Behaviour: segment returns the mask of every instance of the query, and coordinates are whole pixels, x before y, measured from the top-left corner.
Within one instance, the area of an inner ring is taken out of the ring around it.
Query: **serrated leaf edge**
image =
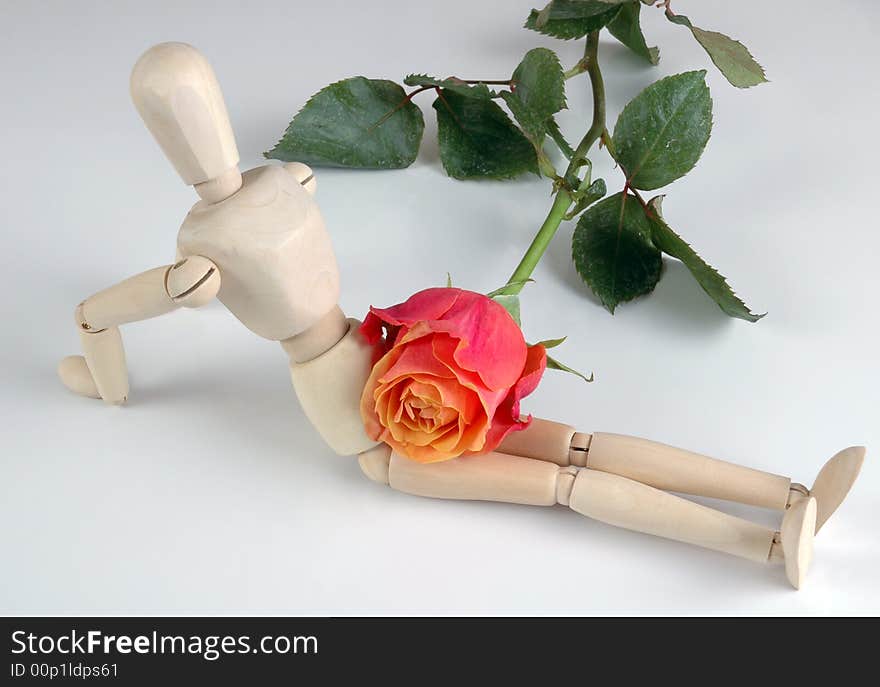
[[[671,228],[662,216],[661,207],[665,195],[657,195],[647,203],[655,216],[648,216],[649,221],[661,221],[666,230],[677,238],[691,250],[696,258],[709,272],[718,277],[723,285],[729,292],[734,301],[749,315],[745,317],[731,313],[726,310],[692,273],[694,278],[702,289],[710,298],[726,315],[754,323],[763,318],[768,313],[758,314],[753,312],[749,306],[740,298],[724,276],[715,268],[703,259],[692,246],[675,231]],[[688,265],[682,259],[663,250],[660,246],[655,246],[669,256],[681,262],[691,271]],[[652,242],[654,240],[652,230]]]

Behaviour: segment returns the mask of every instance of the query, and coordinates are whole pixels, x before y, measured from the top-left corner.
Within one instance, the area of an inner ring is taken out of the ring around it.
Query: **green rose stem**
[[[566,76],[573,76],[585,70],[589,75],[593,96],[593,117],[591,126],[577,147],[569,163],[564,176],[555,180],[558,188],[550,211],[525,254],[501,292],[507,295],[518,295],[528,280],[548,247],[570,207],[574,199],[575,190],[568,186],[566,180],[574,178],[580,167],[588,163],[587,155],[592,147],[605,131],[606,106],[604,84],[597,58],[599,39],[599,30],[588,33],[584,57]]]
[[[572,78],[586,71],[588,66],[586,58],[581,60],[571,68],[563,73],[563,77],[567,80]]]

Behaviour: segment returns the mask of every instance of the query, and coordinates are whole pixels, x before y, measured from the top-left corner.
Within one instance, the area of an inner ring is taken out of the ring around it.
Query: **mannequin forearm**
[[[149,319],[168,313],[180,307],[197,307],[203,305],[215,297],[220,288],[220,273],[212,261],[200,256],[191,256],[171,265],[152,269],[134,276],[96,293],[80,303],[75,312],[76,325],[84,332],[93,332],[131,322]]]
[[[100,396],[106,403],[117,404],[125,402],[129,392],[128,378],[122,341],[118,326],[125,323],[152,318],[182,307],[196,307],[207,303],[217,295],[220,285],[220,273],[212,261],[200,256],[189,256],[170,266],[156,268],[134,276],[95,294],[79,304],[74,312],[85,357],[76,356],[65,359],[57,370],[62,380],[73,392],[88,396]]]
[[[141,273],[96,293],[80,303],[76,310],[75,318],[80,329],[87,332],[93,332],[131,322],[155,317],[169,312],[179,307],[166,292],[165,284],[166,276],[172,266],[168,265]]]

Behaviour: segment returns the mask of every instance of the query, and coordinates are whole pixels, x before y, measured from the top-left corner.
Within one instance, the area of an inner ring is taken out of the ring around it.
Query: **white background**
[[[574,65],[583,48],[520,29],[529,1],[357,2],[0,2],[0,6],[0,114],[3,329],[0,377],[0,611],[8,613],[502,613],[827,614],[880,612],[876,450],[880,450],[878,334],[877,110],[877,3],[865,1],[783,3],[680,0],[674,7],[702,26],[741,38],[766,67],[771,83],[743,92],[728,85],[684,29],[667,23],[658,10],[642,9],[645,32],[663,51],[659,68],[646,67],[609,38],[601,45],[612,122],[625,102],[660,76],[706,66],[714,103],[714,134],[696,170],[670,187],[664,209],[669,222],[723,272],[754,309],[770,314],[756,326],[725,317],[678,263],[669,261],[655,294],[607,314],[581,285],[569,259],[572,225],[564,225],[522,299],[527,338],[569,336],[558,356],[597,377],[590,387],[570,376],[550,372],[526,410],[579,427],[645,436],[783,474],[809,485],[826,458],[850,443],[869,446],[864,472],[849,499],[817,538],[815,562],[805,590],[790,590],[781,570],[605,526],[562,509],[435,501],[400,494],[365,480],[353,459],[333,456],[306,422],[290,386],[285,355],[277,344],[256,338],[218,305],[124,327],[133,390],[126,408],[113,408],[68,394],[54,375],[59,358],[79,351],[72,309],[84,296],[132,274],[173,261],[176,230],[195,196],[175,175],[128,101],[128,72],[141,52],[158,41],[192,42],[211,59],[227,98],[244,168],[258,165],[306,98],[329,82],[351,75],[400,79],[410,71],[474,78],[506,78],[527,50],[542,44],[557,49],[565,66]],[[549,208],[548,187],[534,177],[508,183],[455,182],[439,169],[434,113],[423,95],[427,126],[420,158],[410,169],[390,172],[318,170],[318,196],[335,244],[343,277],[342,307],[360,317],[370,304],[388,305],[452,275],[458,285],[484,292],[503,284]],[[588,83],[583,77],[569,84],[570,109],[559,118],[570,138],[580,137],[590,117]],[[621,175],[598,153],[597,171],[616,191]],[[725,506],[775,527],[777,514]]]

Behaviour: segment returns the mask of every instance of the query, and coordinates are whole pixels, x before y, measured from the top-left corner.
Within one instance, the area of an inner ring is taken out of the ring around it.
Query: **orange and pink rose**
[[[361,413],[369,437],[387,443],[400,454],[423,463],[442,461],[465,455],[486,453],[496,448],[508,433],[526,428],[532,417],[520,418],[520,400],[536,388],[546,367],[546,352],[541,345],[528,346],[518,325],[500,304],[481,294],[454,288],[431,288],[415,294],[405,302],[385,309],[371,308],[360,330],[367,340],[378,347],[379,355],[361,397]]]

